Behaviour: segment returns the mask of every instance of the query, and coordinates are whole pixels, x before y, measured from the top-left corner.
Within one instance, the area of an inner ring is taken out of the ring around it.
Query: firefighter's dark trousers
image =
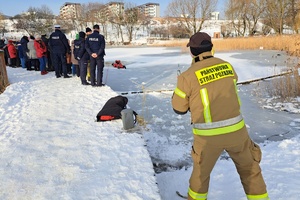
[[[193,170],[190,179],[190,183],[188,195],[189,200],[195,199],[206,200],[209,186],[210,174],[216,162],[223,151],[225,150],[229,155],[233,161],[239,174],[244,190],[247,196],[259,197],[264,194],[267,195],[266,185],[263,178],[259,164],[261,160],[261,151],[258,145],[251,140],[248,134],[246,127],[245,127],[235,132],[222,135],[212,136],[201,136],[195,135],[194,140],[193,147],[191,152],[193,161]],[[265,198],[257,198],[260,199],[268,199],[267,197]],[[228,172],[232,174],[236,172]]]

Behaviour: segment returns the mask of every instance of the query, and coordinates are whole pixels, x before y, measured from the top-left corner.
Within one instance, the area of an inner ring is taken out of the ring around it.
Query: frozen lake
[[[173,89],[176,87],[176,80],[178,72],[186,70],[190,66],[191,59],[189,55],[185,53],[181,53],[180,49],[173,48],[169,48],[170,52],[159,54],[146,53],[135,57],[125,58],[115,58],[121,59],[122,63],[126,65],[127,69],[117,69],[109,66],[104,69],[104,79],[108,85],[115,91],[128,97],[129,101],[128,105],[140,115],[144,118],[147,124],[147,129],[144,134],[154,165],[158,166],[157,171],[165,170],[169,167],[180,168],[186,166],[190,166],[190,148],[193,137],[192,137],[189,114],[181,116],[175,114],[171,106],[171,98]],[[251,138],[257,143],[261,143],[267,140],[272,141],[277,141],[295,136],[299,133],[299,129],[290,125],[295,118],[300,118],[300,114],[292,114],[287,112],[264,109],[260,103],[267,95],[264,92],[264,84],[268,84],[271,80],[267,80],[246,85],[239,85],[239,93],[242,103],[242,113],[245,119]],[[216,53],[216,56],[228,61],[235,67],[239,77],[239,81],[244,81],[268,76],[276,71],[280,71],[286,67],[288,62],[292,62],[288,56],[283,52],[279,51],[268,51],[259,50],[255,51],[246,51],[238,52]],[[106,59],[106,63],[111,63],[115,60]],[[261,70],[258,76],[252,72]],[[131,77],[127,81],[122,77]],[[181,151],[181,158],[177,157]],[[110,73],[114,73],[113,77]]]

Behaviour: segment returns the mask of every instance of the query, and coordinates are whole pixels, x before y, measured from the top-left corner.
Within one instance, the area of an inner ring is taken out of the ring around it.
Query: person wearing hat
[[[22,45],[23,56],[26,68],[28,69],[26,70],[31,70],[31,63],[29,55],[29,50],[28,46],[29,40],[28,36],[23,36],[20,41],[21,47]]]
[[[36,55],[39,61],[39,68],[41,72],[41,75],[45,75],[49,72],[46,71],[46,61],[47,48],[45,44],[41,38],[41,36],[37,34],[36,36],[35,34],[34,47],[36,51]]]
[[[64,78],[68,78],[72,77],[67,74],[67,64],[66,53],[70,54],[71,53],[70,46],[65,34],[60,30],[60,25],[54,25],[55,31],[50,35],[49,40],[49,44],[51,51],[52,57],[52,61],[54,66],[56,78],[60,78],[62,73]]]
[[[49,43],[49,39],[47,37],[47,33],[46,35],[45,33],[41,35],[41,40],[43,41],[47,48],[46,57],[46,70],[49,71],[54,71],[52,64],[52,61],[50,52]]]
[[[237,85],[238,77],[234,69],[230,63],[218,58],[214,57],[211,51],[213,46],[210,36],[204,32],[198,32],[190,37],[187,47],[189,47],[192,58],[191,66],[184,72],[178,76],[177,85],[172,98],[172,106],[175,112],[180,115],[185,114],[189,111],[191,114],[191,120],[193,128],[193,137],[194,139],[191,151],[191,155],[193,160],[193,169],[189,180],[188,199],[206,200],[208,195],[210,174],[220,155],[225,151],[229,154],[235,165],[248,200],[269,200],[265,182],[259,164],[261,160],[262,154],[259,146],[253,142],[249,136],[244,120],[240,112],[240,100],[238,96]]]
[[[8,50],[10,61],[10,66],[12,67],[16,67],[17,55],[17,50],[13,40],[8,40],[7,48]]]
[[[102,83],[103,73],[104,64],[105,46],[105,41],[104,36],[99,33],[99,29],[100,29],[98,24],[97,24],[93,26],[93,33],[91,34],[86,38],[85,47],[87,51],[90,56],[90,77],[91,85],[100,87],[105,85]],[[97,76],[96,73],[96,65],[97,67]],[[96,82],[96,75],[97,77],[97,85]]]
[[[93,33],[92,29],[88,27],[87,27],[85,32],[87,36]]]
[[[40,70],[39,67],[39,61],[37,56],[36,49],[34,46],[35,37],[32,35],[30,35],[30,39],[28,43],[28,47],[29,51],[28,54],[30,62],[29,70],[31,70],[33,65],[33,67],[35,71],[39,71]]]
[[[86,35],[85,32],[81,31],[80,33],[79,31],[79,38],[75,40],[74,41],[74,49],[73,53],[76,60],[78,60],[80,73],[79,73],[82,85],[89,85],[91,84],[87,82],[87,69],[89,56],[85,48],[85,39]]]

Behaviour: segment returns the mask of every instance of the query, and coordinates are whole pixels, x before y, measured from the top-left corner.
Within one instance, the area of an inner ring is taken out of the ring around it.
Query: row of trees
[[[272,30],[277,34],[283,34],[285,29],[291,30],[295,33],[299,33],[300,17],[300,0],[226,0],[224,12],[227,22],[224,23],[221,30],[221,34],[225,37],[228,36],[234,32],[236,36],[244,36],[247,34],[252,36],[258,32],[258,21],[265,25],[260,31],[260,34],[269,34]],[[190,35],[201,30],[202,30],[205,21],[210,18],[211,13],[217,5],[217,0],[173,0],[168,6],[167,15],[175,17],[181,15],[180,21],[184,25],[186,32]]]
[[[102,33],[107,37],[113,34],[123,42],[125,42],[124,35],[127,36],[128,43],[132,41],[135,32],[142,29],[146,30],[147,32],[165,37],[173,36],[174,37],[187,37],[199,31],[203,30],[205,22],[211,18],[211,13],[216,8],[217,0],[172,0],[168,5],[165,15],[161,21],[162,27],[154,26],[153,21],[148,17],[139,12],[135,5],[131,3],[125,3],[124,12],[119,13],[107,11],[105,5],[100,3],[93,3],[81,4],[80,16],[76,16],[68,19],[62,19],[53,15],[53,12],[45,5],[38,8],[30,7],[25,14],[17,15],[11,18],[16,29],[22,29],[28,32],[28,34],[37,33],[47,33],[51,32],[54,23],[60,23],[67,33],[72,30],[79,31],[92,24],[97,23],[101,25]],[[278,34],[283,34],[284,28],[288,27],[298,34],[300,7],[300,0],[227,0],[224,12],[227,20],[222,26],[221,30],[221,34],[225,37],[233,33],[238,36],[253,35],[259,32],[257,25],[259,21],[265,24],[261,34],[268,34],[272,29]],[[5,32],[5,25],[0,25],[0,30]],[[113,33],[107,32],[113,29]]]
[[[77,11],[79,13],[73,17],[66,19],[59,16],[55,16],[52,11],[48,6],[44,5],[40,7],[29,7],[26,13],[19,14],[10,18],[11,21],[16,29],[26,31],[29,35],[34,34],[38,34],[49,33],[53,31],[53,24],[60,24],[65,32],[69,32],[73,30],[77,32],[80,31],[85,30],[86,27],[91,26],[96,23],[101,26],[102,32],[105,36],[109,36],[108,30],[114,30],[114,34],[124,43],[124,35],[127,35],[129,42],[132,41],[134,31],[138,30],[142,27],[147,27],[150,23],[150,18],[143,15],[139,12],[135,5],[130,3],[126,3],[126,12],[121,12],[117,13],[113,12],[109,12],[106,8],[104,4],[98,3],[88,3],[86,4],[81,4],[81,10]],[[0,29],[2,34],[6,31],[5,29],[6,25],[0,22]],[[4,18],[0,13],[0,20]],[[110,29],[107,27],[111,25]]]
[[[248,30],[249,35],[254,35],[257,31],[257,23],[260,21],[265,25],[262,30],[262,33],[265,34],[270,33],[271,29],[277,34],[283,34],[285,28],[291,30],[295,33],[299,33],[300,13],[300,1],[298,0],[238,0],[228,0],[226,8],[226,18],[230,20],[230,26],[234,29],[238,36],[244,36]],[[230,33],[225,27],[223,30],[225,35]]]

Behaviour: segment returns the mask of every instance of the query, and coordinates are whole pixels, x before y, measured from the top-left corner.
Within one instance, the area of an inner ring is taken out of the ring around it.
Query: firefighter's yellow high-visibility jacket
[[[190,68],[178,76],[177,85],[172,100],[172,105],[175,112],[179,114],[184,114],[188,111],[191,111],[191,120],[194,125],[194,134],[198,134],[198,130],[207,130],[202,133],[209,135],[224,134],[229,132],[233,132],[235,130],[223,130],[215,131],[220,127],[229,126],[238,122],[241,123],[237,130],[243,127],[243,121],[240,115],[240,102],[238,97],[236,85],[238,77],[231,64],[221,59],[213,57],[212,56],[211,52],[206,52],[199,55],[199,58],[194,59]],[[210,133],[209,129],[214,129],[214,133]],[[223,122],[223,124],[217,124],[214,122]],[[203,59],[203,57],[211,57],[207,59]],[[197,62],[197,59],[202,61]]]

